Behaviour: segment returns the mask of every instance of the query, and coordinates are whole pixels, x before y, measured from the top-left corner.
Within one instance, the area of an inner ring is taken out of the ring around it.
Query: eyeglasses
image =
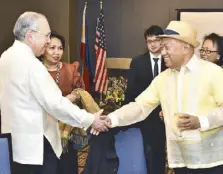
[[[51,32],[50,32],[47,34],[42,33],[35,30],[30,29],[32,30],[30,31],[32,31],[39,34],[43,35],[47,38],[45,39],[49,39],[51,35]]]
[[[158,44],[162,41],[160,39],[156,39],[154,40],[147,40],[146,43],[149,44],[156,43],[154,44]]]
[[[219,51],[215,51],[203,49],[199,49],[200,54],[201,53],[210,54],[216,52],[217,52]]]

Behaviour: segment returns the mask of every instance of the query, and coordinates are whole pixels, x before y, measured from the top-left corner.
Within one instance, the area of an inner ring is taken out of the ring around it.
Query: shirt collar
[[[194,54],[192,57],[185,66],[189,71],[193,72],[197,72],[198,68],[199,68],[199,64],[198,57]]]
[[[194,54],[190,60],[189,60],[187,64],[181,67],[181,68],[185,68],[187,70],[191,72],[197,72],[199,67],[199,61],[198,60],[199,58]],[[172,69],[173,72],[174,70],[174,72],[178,70],[174,69]]]
[[[30,47],[26,44],[25,43],[18,40],[15,40],[13,46],[14,47],[15,47],[21,51],[25,51],[26,53],[26,51],[30,54],[36,57],[34,53]]]
[[[158,58],[159,60],[158,61],[162,60],[161,59],[161,54],[158,56],[154,56],[150,51],[149,53],[150,55],[150,59],[153,60],[153,58]]]

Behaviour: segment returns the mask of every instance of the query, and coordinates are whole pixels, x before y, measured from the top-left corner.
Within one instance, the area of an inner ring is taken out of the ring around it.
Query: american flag
[[[105,59],[106,61],[106,46],[105,33],[104,20],[104,16],[102,8],[99,15],[99,16],[97,20],[96,33],[96,40],[95,44],[96,56],[96,62],[95,81],[95,91],[102,93],[103,91],[107,91],[108,78],[107,73],[107,69]]]

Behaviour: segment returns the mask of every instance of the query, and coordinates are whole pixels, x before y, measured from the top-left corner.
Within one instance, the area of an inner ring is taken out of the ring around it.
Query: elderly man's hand
[[[200,128],[200,122],[198,117],[186,114],[184,116],[180,116],[177,122],[177,124],[178,128],[182,131],[187,130],[194,130]]]
[[[111,122],[110,118],[107,116],[100,116],[100,119],[106,121],[109,126],[110,129],[112,123]],[[92,134],[97,136],[98,135],[99,135],[101,131],[97,130],[92,127],[92,128],[90,132]]]
[[[109,128],[111,127],[111,123],[110,119],[106,116],[101,115],[103,112],[103,110],[100,110],[100,111],[94,114],[95,115],[95,119],[92,125],[92,127],[95,131],[102,132],[108,131],[108,127]]]

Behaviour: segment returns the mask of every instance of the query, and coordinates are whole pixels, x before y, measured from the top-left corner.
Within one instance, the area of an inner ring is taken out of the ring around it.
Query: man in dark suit
[[[161,27],[154,25],[146,30],[144,34],[145,39],[148,51],[144,54],[132,59],[128,76],[128,82],[127,86],[125,103],[133,102],[135,98],[149,86],[152,81],[159,73],[165,69],[164,63],[161,57],[161,40],[155,36],[163,35],[163,31]],[[140,123],[138,123],[140,129],[143,137],[144,148],[146,156],[147,168],[147,172],[150,174],[164,174],[165,168],[165,129],[163,121],[159,118],[159,113],[162,109],[158,106],[150,115],[147,119]]]

